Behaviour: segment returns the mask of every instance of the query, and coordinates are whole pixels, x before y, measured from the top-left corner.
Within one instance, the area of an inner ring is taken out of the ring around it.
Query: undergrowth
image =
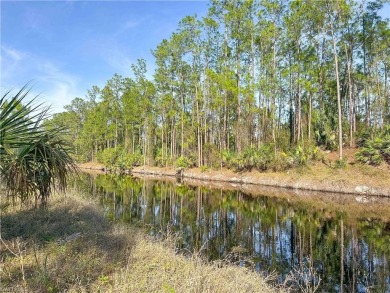
[[[369,136],[361,136],[365,139],[360,140],[361,149],[356,152],[356,160],[364,164],[368,164],[370,165],[377,166],[385,162],[390,166],[390,126],[387,126],[380,132],[376,134],[371,137]]]
[[[242,153],[223,152],[221,153],[222,166],[237,171],[250,171],[254,169],[260,171],[285,171],[292,168],[300,167],[309,165],[312,161],[320,161],[323,157],[322,151],[317,147],[308,146],[305,148],[298,146],[287,151],[275,150],[271,144],[270,144],[259,147],[246,148]]]

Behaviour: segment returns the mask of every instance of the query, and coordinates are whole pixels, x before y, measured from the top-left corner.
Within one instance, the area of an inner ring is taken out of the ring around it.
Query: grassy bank
[[[9,206],[3,209],[1,220],[1,290],[19,292],[148,292],[275,292],[260,275],[254,272],[224,262],[214,263],[206,263],[198,256],[186,257],[176,254],[172,240],[155,240],[149,237],[140,229],[109,222],[104,216],[99,205],[88,199],[77,196],[57,196],[51,199],[46,210],[39,210],[28,208],[16,208]]]

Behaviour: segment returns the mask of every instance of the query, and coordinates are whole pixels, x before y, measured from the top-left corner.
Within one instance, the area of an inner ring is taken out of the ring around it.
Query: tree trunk
[[[237,53],[236,60],[236,76],[237,96],[237,112],[236,131],[236,148],[237,152],[241,152],[241,134],[242,130],[240,129],[241,127],[241,110],[240,91],[240,64],[238,51],[238,47],[239,45],[237,43],[236,50],[236,55]]]
[[[184,98],[183,93],[181,88],[181,143],[180,152],[180,156],[183,157],[184,153],[183,154],[184,144]]]
[[[201,135],[200,130],[201,132],[200,126],[199,107],[199,103],[197,98],[198,94],[197,86],[195,86],[195,91],[196,107],[196,111],[197,129],[197,140],[198,158],[198,166],[199,168],[202,164],[201,151],[202,147],[201,142]]]
[[[309,93],[309,105],[308,122],[308,140],[310,144],[311,138],[311,128],[312,112],[312,95],[313,94]]]
[[[340,89],[339,74],[338,59],[336,47],[336,40],[334,35],[334,31],[333,28],[331,32],[332,34],[333,52],[334,56],[335,66],[336,76],[337,96],[338,117],[338,124],[339,132],[338,130],[339,144],[339,160],[342,160],[343,156],[343,149],[342,140],[343,136],[342,129],[342,119],[341,102]]]
[[[348,81],[348,87],[349,107],[349,119],[350,143],[350,147],[354,147],[354,139],[353,135],[354,133],[353,129],[354,119],[354,109],[353,94],[352,81],[351,76],[352,56],[352,47],[351,50],[351,58],[348,58],[348,54],[347,47],[345,46],[347,67]]]
[[[297,92],[296,96],[297,100],[296,115],[296,128],[297,132],[296,143],[298,143],[301,138],[302,134],[301,135],[302,123],[302,119],[301,117],[302,113],[301,107],[302,109],[301,102],[301,91],[300,76],[301,72],[300,65],[301,60],[300,59],[300,42],[301,41],[297,40],[298,59],[299,69],[298,67],[297,80]]]

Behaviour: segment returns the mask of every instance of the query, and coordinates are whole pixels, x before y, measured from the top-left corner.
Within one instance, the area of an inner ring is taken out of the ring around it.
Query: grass
[[[186,257],[176,253],[172,239],[164,240],[156,240],[149,237],[140,229],[109,222],[98,204],[88,199],[73,195],[73,196],[54,196],[46,209],[17,208],[9,206],[3,209],[1,220],[1,287],[3,291],[16,292],[182,292],[276,292],[277,288],[272,288],[264,277],[250,270],[222,262],[208,263],[198,256]]]

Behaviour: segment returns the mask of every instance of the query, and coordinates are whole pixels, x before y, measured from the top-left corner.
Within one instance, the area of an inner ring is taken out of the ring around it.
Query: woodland
[[[390,51],[390,32],[389,19],[382,18],[378,12],[385,2],[378,0],[369,2],[344,0],[321,1],[315,0],[277,0],[241,1],[211,1],[206,17],[187,16],[178,23],[176,31],[151,51],[155,59],[154,72],[148,72],[146,60],[140,59],[130,67],[128,78],[115,73],[103,87],[92,86],[83,98],[76,97],[62,113],[58,113],[45,123],[45,127],[61,129],[60,137],[74,146],[74,157],[78,162],[97,161],[107,166],[126,169],[139,165],[214,168],[226,167],[238,170],[283,170],[320,159],[323,150],[338,151],[337,165],[344,165],[343,148],[357,146],[356,160],[375,166],[390,160],[390,92],[389,85]]]

